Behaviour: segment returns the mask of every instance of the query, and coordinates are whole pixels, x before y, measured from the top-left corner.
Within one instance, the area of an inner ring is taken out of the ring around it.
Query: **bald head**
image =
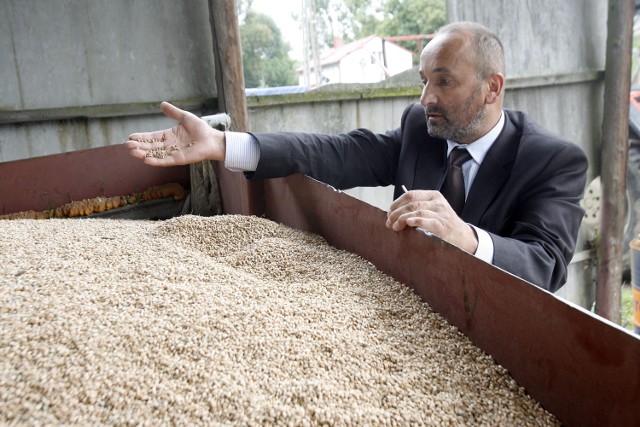
[[[473,54],[473,59],[476,64],[479,79],[483,80],[495,73],[500,73],[504,76],[506,71],[503,46],[496,34],[486,27],[480,24],[473,22],[456,22],[447,25],[441,28],[436,35],[436,37],[448,35],[459,35],[469,39],[469,53]]]

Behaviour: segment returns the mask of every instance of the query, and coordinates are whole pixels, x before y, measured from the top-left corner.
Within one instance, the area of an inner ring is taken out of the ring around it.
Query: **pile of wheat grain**
[[[242,216],[197,217],[185,216],[161,222],[86,219],[18,220],[0,222],[0,424],[19,425],[321,425],[557,425],[557,420],[526,395],[505,371],[419,300],[411,290],[376,270],[374,266],[355,255],[331,247],[318,236],[291,229],[264,219]]]

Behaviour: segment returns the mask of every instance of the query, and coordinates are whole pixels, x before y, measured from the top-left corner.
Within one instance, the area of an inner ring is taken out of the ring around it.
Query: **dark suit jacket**
[[[584,213],[579,204],[585,187],[587,160],[579,146],[563,140],[540,127],[525,113],[505,109],[505,126],[480,167],[468,195],[461,219],[489,232],[495,247],[493,264],[552,292],[562,286],[566,280],[568,264],[574,252],[579,226]],[[440,189],[445,174],[447,146],[446,141],[428,136],[424,108],[417,103],[408,107],[403,114],[400,128],[381,135],[362,129],[335,136],[295,133],[274,133],[254,134],[260,144],[260,161],[254,174],[247,174],[253,179],[287,176],[294,173],[302,173],[341,189],[363,186],[378,186],[395,185],[395,198],[402,194],[403,183],[408,189]]]

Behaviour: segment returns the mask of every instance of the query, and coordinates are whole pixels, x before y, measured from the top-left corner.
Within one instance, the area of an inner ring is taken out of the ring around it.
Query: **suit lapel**
[[[505,111],[505,127],[486,155],[477,173],[469,192],[461,218],[467,222],[475,224],[479,224],[482,217],[497,194],[509,178],[516,155],[520,139],[517,130]]]

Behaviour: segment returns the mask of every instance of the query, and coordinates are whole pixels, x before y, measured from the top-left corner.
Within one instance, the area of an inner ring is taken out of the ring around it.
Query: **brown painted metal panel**
[[[104,147],[8,162],[0,163],[0,214],[4,214],[32,210],[40,211],[63,205],[71,201],[102,196],[110,196],[125,195],[144,190],[152,186],[176,182],[189,189],[189,166],[164,168],[151,167],[143,164],[139,159],[132,158],[124,145],[112,145]]]
[[[247,181],[242,172],[232,172],[227,169],[219,162],[214,162],[214,169],[219,180],[220,186],[223,211],[228,214],[236,214],[261,216],[264,212],[263,198],[262,193],[263,189],[262,182],[258,181]]]
[[[633,334],[520,279],[488,264],[437,238],[412,229],[397,233],[385,228],[386,213],[314,180],[298,175],[265,182],[265,204],[268,217],[293,227],[322,234],[333,246],[356,253],[369,260],[382,271],[411,287],[435,310],[440,313],[510,372],[514,379],[547,409],[568,426],[640,425],[640,340]]]

